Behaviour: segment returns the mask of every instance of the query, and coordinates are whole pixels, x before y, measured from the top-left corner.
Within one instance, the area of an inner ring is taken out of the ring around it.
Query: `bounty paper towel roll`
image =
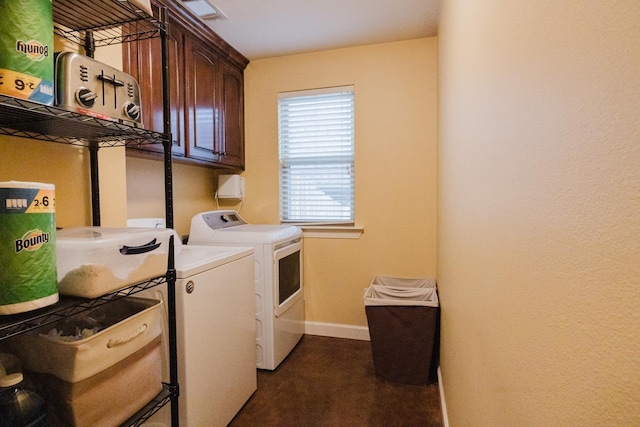
[[[40,183],[12,181],[8,182],[0,182],[0,265],[0,315],[13,314],[32,310],[53,304],[58,301],[55,236],[55,204],[54,185]]]
[[[45,104],[52,105],[54,101],[54,68],[52,0],[0,0],[0,17],[1,21],[0,30],[0,93]]]

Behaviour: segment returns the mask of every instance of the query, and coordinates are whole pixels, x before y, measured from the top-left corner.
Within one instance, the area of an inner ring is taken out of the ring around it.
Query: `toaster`
[[[94,59],[74,52],[62,52],[57,55],[55,67],[56,99],[55,104],[60,108],[106,120],[114,121],[142,128],[142,117],[140,103],[140,89],[137,81],[130,75]]]

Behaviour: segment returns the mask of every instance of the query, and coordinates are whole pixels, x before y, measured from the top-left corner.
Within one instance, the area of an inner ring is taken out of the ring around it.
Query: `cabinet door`
[[[220,163],[231,167],[244,168],[244,127],[243,74],[224,62],[221,62],[220,95],[221,103],[220,107],[221,115],[221,126]]]
[[[127,43],[123,47],[123,70],[136,78],[140,85],[142,114],[144,127],[157,132],[164,132],[163,115],[163,97],[162,88],[163,74],[161,56],[161,42],[159,38],[154,38]],[[168,38],[170,71],[170,99],[171,129],[173,142],[172,151],[174,155],[185,156],[184,95],[184,58],[183,54],[184,30],[170,19],[170,33]],[[163,152],[163,147],[158,144],[141,146],[143,150]]]
[[[217,87],[218,61],[214,53],[210,51],[207,45],[190,36],[185,36],[186,87],[187,91],[186,106],[188,113],[188,140],[187,155],[192,158],[207,161],[218,162],[220,155],[220,137],[219,133],[220,113],[219,104],[217,100]]]

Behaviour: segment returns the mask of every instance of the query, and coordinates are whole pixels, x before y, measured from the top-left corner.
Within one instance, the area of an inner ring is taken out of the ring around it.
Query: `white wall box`
[[[218,175],[218,183],[217,198],[223,198],[238,199],[242,200],[244,197],[244,179],[242,176],[235,174],[231,175]]]

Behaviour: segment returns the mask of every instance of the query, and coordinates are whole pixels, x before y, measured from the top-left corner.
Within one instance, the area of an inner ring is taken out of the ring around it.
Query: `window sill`
[[[342,239],[359,239],[364,232],[364,226],[308,226],[300,226],[303,232],[303,236],[306,238],[319,238]]]

